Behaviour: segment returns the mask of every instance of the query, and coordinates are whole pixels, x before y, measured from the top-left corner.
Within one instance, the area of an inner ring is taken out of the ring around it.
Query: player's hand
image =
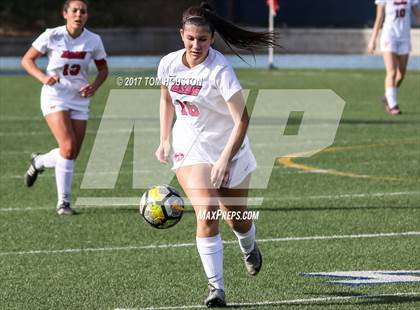
[[[368,45],[368,50],[369,54],[373,54],[372,55],[375,53],[376,45],[375,41],[373,41],[371,40]]]
[[[221,185],[227,183],[229,179],[229,162],[225,160],[221,159],[219,159],[213,166],[211,172],[211,184],[216,188],[220,188]]]
[[[155,153],[155,155],[159,162],[164,163],[162,164],[167,164],[169,161],[170,145],[169,141],[164,141],[166,142],[161,142]]]
[[[50,76],[46,75],[43,81],[43,84],[47,85],[52,86],[57,83],[59,83],[60,78],[58,77],[60,76]]]
[[[82,97],[90,97],[94,95],[96,90],[92,85],[87,85],[80,88],[79,92]]]

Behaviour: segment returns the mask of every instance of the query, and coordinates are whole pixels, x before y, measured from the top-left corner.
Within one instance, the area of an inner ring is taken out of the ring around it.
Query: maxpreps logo
[[[397,270],[393,271],[344,271],[332,272],[310,273],[304,273],[300,275],[307,277],[319,277],[336,278],[336,280],[325,281],[325,283],[352,286],[359,286],[370,285],[385,284],[408,283],[420,283],[420,270]]]

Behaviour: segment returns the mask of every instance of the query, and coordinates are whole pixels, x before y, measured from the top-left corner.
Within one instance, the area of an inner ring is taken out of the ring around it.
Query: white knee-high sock
[[[254,248],[254,244],[256,236],[256,229],[254,224],[253,222],[249,231],[245,233],[240,233],[234,230],[233,231],[236,236],[237,236],[242,253],[246,254],[251,252]]]
[[[204,269],[209,282],[214,288],[224,290],[223,262],[223,245],[222,240],[220,234],[213,237],[196,237],[197,247]]]
[[[395,87],[387,87],[385,93],[389,108],[391,108],[391,109],[398,105],[397,102],[397,88]]]
[[[35,166],[37,169],[48,168],[53,168],[56,166],[57,158],[59,155],[59,150],[60,149],[56,148],[48,152],[49,153],[42,154],[36,157],[34,163],[35,161]]]
[[[56,180],[58,199],[59,202],[65,201],[70,202],[71,187],[72,183],[72,179],[74,167],[74,160],[69,160],[64,158],[58,153],[55,169]]]

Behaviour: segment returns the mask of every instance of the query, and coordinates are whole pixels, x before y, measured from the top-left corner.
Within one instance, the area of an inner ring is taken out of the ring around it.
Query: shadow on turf
[[[383,206],[364,206],[342,207],[337,207],[333,206],[329,207],[304,207],[282,208],[248,208],[248,210],[253,211],[258,211],[281,212],[294,212],[299,211],[299,212],[322,211],[344,211],[365,210],[388,209],[420,209],[420,205],[418,206],[408,206],[404,207],[392,205],[387,205]],[[133,213],[138,212],[138,207],[105,207],[101,208],[77,207],[76,205],[77,214],[96,212],[101,212],[105,211],[109,213]],[[194,213],[193,209],[188,209],[183,212],[186,213]]]
[[[383,125],[390,124],[399,124],[414,125],[418,124],[418,121],[408,121],[405,119],[398,119],[386,120],[374,119],[368,120],[370,119],[365,120],[351,119],[347,119],[343,118],[345,119],[341,119],[340,124],[348,124],[352,125],[356,124],[361,125],[359,124],[368,125],[380,125],[385,124]],[[416,113],[411,111],[409,115],[414,115],[418,113]]]
[[[405,118],[392,116],[394,117],[391,119],[355,119],[343,118],[340,120],[340,124],[359,125],[386,125],[390,124],[411,125],[417,125],[419,121],[412,120],[408,120]],[[258,117],[253,119],[253,122],[259,126],[269,126],[278,125],[279,122],[278,118],[272,117]],[[331,124],[333,120],[327,119],[312,118],[305,120],[305,124],[320,125]],[[299,126],[301,123],[301,118],[293,117],[288,119],[287,126]],[[413,111],[408,112],[405,114],[414,115],[420,114],[414,111]],[[386,116],[385,111],[384,114]]]
[[[345,211],[364,210],[387,209],[420,209],[420,206],[408,206],[404,207],[392,205],[385,205],[383,206],[363,206],[341,207],[332,206],[328,207],[303,207],[281,208],[249,208],[249,210],[256,211],[262,211],[281,212],[310,211],[329,211],[334,210]]]
[[[365,297],[357,298],[362,295],[354,293],[314,293],[310,296],[319,295],[321,296],[318,298],[326,297],[326,295],[330,295],[332,297],[355,297],[351,300],[345,300],[338,302],[334,300],[330,301],[310,301],[306,302],[304,301],[297,303],[292,301],[290,302],[285,301],[273,302],[272,304],[262,305],[255,304],[245,305],[228,305],[227,308],[248,308],[252,309],[259,308],[270,308],[282,306],[292,306],[296,307],[303,306],[305,307],[310,306],[342,306],[350,303],[360,305],[358,306],[366,305],[366,306],[375,304],[380,305],[385,305],[400,304],[418,302],[420,301],[420,296],[396,296],[391,294],[387,295],[378,296],[372,295],[371,296],[367,295]]]
[[[388,295],[366,295],[366,297],[360,298],[355,297],[362,295],[359,293],[337,292],[335,293],[314,293],[310,294],[311,296],[318,295],[321,297],[331,296],[332,297],[354,297],[358,304],[396,304],[405,303],[420,302],[420,296],[396,296],[391,293]],[[310,304],[316,304],[337,305],[344,304],[334,301],[330,301],[332,302],[312,303]]]

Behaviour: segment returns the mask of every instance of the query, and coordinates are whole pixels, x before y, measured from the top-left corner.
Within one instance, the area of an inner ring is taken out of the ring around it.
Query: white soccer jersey
[[[80,100],[87,104],[89,99],[81,97],[78,92],[81,87],[88,84],[88,68],[91,60],[104,60],[106,55],[102,41],[99,35],[93,33],[85,28],[80,36],[73,38],[67,33],[66,26],[62,26],[54,28],[48,29],[37,38],[31,45],[40,52],[48,55],[49,61],[46,71],[49,76],[56,75],[60,77],[60,81],[52,86],[44,85],[42,91],[43,95],[58,97],[64,100],[74,101]]]
[[[411,18],[411,7],[418,4],[418,0],[375,0],[376,5],[385,5],[385,18],[382,31],[382,36],[388,40],[410,40]]]
[[[177,118],[172,131],[172,138],[174,169],[187,163],[208,163],[212,164],[218,160],[228,140],[234,126],[234,123],[226,102],[236,93],[241,90],[240,84],[231,66],[220,52],[210,48],[208,56],[204,62],[192,68],[188,68],[183,64],[182,59],[185,49],[171,53],[161,59],[158,70],[158,77],[163,84],[168,87],[175,109]],[[246,151],[250,151],[248,139],[246,137],[243,144],[235,159]],[[185,163],[183,160],[188,156]]]

